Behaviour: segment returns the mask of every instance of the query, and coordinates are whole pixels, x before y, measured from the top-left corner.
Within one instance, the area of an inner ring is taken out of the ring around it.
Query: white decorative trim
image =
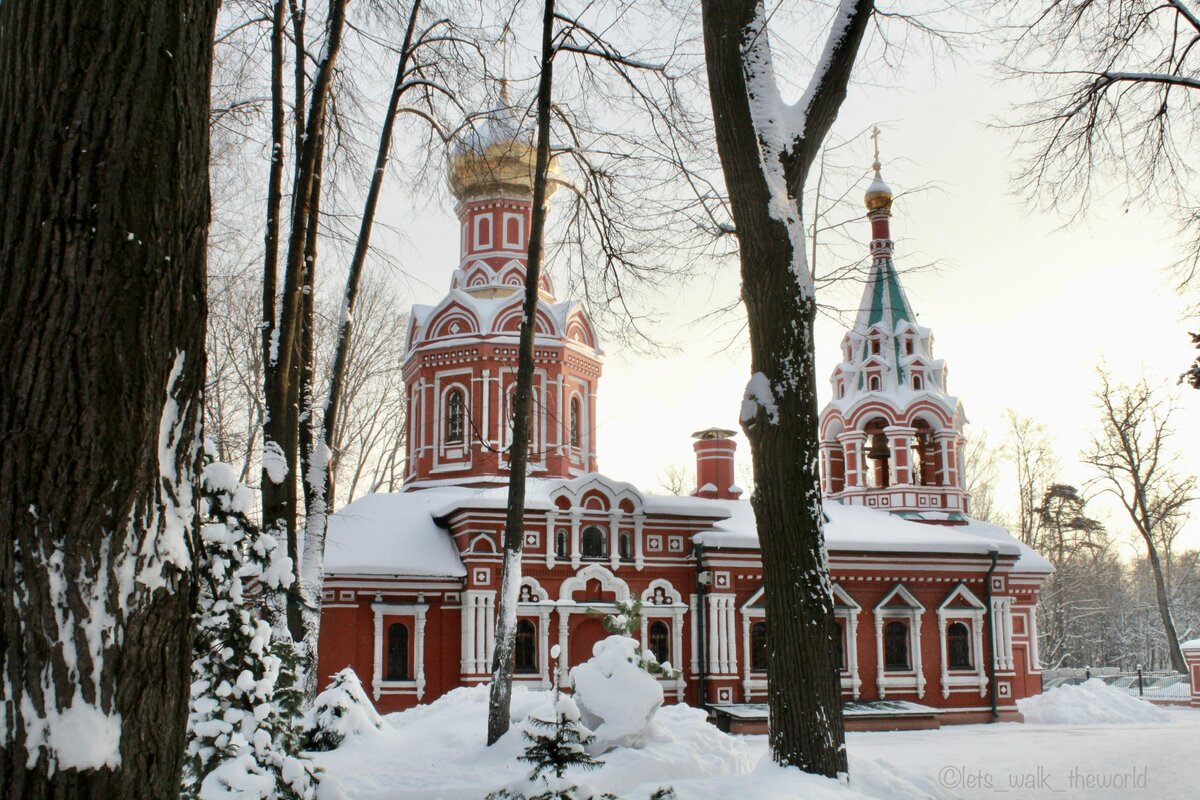
[[[372,686],[374,698],[378,702],[384,689],[406,688],[410,686],[415,689],[417,700],[423,699],[426,682],[424,658],[424,649],[426,614],[429,606],[423,602],[408,604],[390,604],[377,601],[370,605],[374,613],[374,657]],[[415,619],[413,646],[413,661],[415,681],[383,681],[383,624],[384,616],[411,616]]]
[[[627,583],[613,574],[609,569],[598,563],[590,563],[562,582],[560,589],[560,601],[575,603],[574,593],[584,589],[588,581],[594,579],[598,580],[605,591],[613,592],[618,602],[628,602],[630,597],[629,587]]]
[[[939,642],[941,659],[940,676],[943,699],[948,698],[952,688],[977,687],[980,697],[985,696],[988,682],[984,664],[982,641],[983,620],[987,607],[967,587],[965,583],[960,583],[937,608]],[[968,625],[972,633],[972,662],[975,668],[970,671],[960,670],[951,675],[949,669],[947,632],[951,622],[963,622]],[[954,608],[950,605],[959,598],[968,604],[967,608]]]
[[[920,643],[921,618],[925,608],[900,582],[895,587],[873,608],[876,628],[877,684],[880,699],[886,698],[888,690],[915,690],[918,698],[923,698],[926,681],[923,671]],[[889,674],[885,669],[886,664],[883,633],[886,620],[908,620],[910,671]],[[889,606],[889,602],[898,597],[904,602],[904,606]]]

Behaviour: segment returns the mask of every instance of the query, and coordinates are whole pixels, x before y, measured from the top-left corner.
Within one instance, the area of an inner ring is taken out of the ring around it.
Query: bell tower
[[[921,521],[951,523],[962,520],[969,511],[969,498],[964,490],[961,463],[965,417],[961,403],[947,392],[947,370],[942,360],[934,358],[932,332],[919,324],[901,284],[893,262],[894,247],[890,231],[894,194],[882,177],[876,128],[874,176],[864,196],[872,238],[869,245],[872,263],[855,322],[841,341],[842,358],[831,376],[833,397],[820,416],[820,450],[823,493],[848,504],[869,506]]]
[[[411,312],[403,375],[409,399],[405,478],[406,489],[449,484],[484,485],[507,482],[511,428],[511,402],[515,386],[533,192],[535,147],[509,102],[506,84],[501,82],[500,102],[451,152],[448,181],[457,205],[460,233],[460,260],[452,275],[448,294],[435,306],[415,305]],[[532,477],[568,477],[596,470],[595,405],[602,355],[593,324],[581,302],[556,300],[548,272],[542,271],[535,331],[535,371],[529,464]]]

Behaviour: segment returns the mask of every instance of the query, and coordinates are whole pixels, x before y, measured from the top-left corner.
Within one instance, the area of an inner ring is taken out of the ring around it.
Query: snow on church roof
[[[354,501],[331,516],[328,523],[324,567],[327,574],[407,575],[461,577],[467,575],[455,545],[445,530],[436,524],[431,508],[444,502],[446,489],[423,492],[370,494]]]
[[[507,502],[507,485],[480,488],[445,486],[398,493],[369,495],[351,503],[330,518],[326,547],[325,572],[331,574],[463,577],[466,573],[453,540],[439,521],[461,508],[503,509]],[[824,509],[829,521],[825,529],[828,549],[832,552],[917,553],[986,556],[994,545],[1000,554],[1018,557],[1014,571],[1047,574],[1054,570],[1041,556],[1015,539],[1002,527],[971,519],[966,525],[932,525],[914,522],[881,511],[825,500]],[[552,509],[552,497],[563,491],[577,496],[598,485],[618,494],[633,493],[646,514],[696,517],[700,526],[711,523],[714,529],[698,534],[694,539],[709,547],[758,548],[754,514],[749,501],[642,495],[634,486],[593,473],[572,479],[529,479],[526,508],[532,512]]]
[[[994,545],[1001,555],[1018,556],[1013,571],[1048,574],[1054,569],[1042,556],[1020,542],[1000,526],[972,519],[964,525],[934,525],[913,521],[885,512],[826,499],[822,504],[828,521],[825,527],[827,549],[832,552],[912,553],[972,555],[987,555]],[[754,513],[749,501],[742,500],[717,501],[729,510],[730,516],[715,526],[713,530],[696,535],[695,540],[709,547],[758,548],[758,539]]]

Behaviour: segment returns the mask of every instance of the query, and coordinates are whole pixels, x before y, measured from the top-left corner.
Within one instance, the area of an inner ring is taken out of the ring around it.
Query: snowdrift
[[[1049,690],[1042,694],[1019,700],[1016,704],[1028,724],[1060,725],[1125,724],[1132,723],[1162,723],[1169,720],[1168,713],[1146,701],[1140,700],[1106,684],[1097,677],[1078,685],[1064,685]]]
[[[478,800],[489,792],[519,782],[529,771],[529,765],[517,760],[527,743],[522,735],[529,716],[552,717],[552,692],[513,687],[511,730],[491,749],[485,745],[488,686],[459,688],[428,705],[386,716],[379,735],[351,737],[337,750],[312,754],[314,761],[325,770],[319,793],[320,799],[349,798],[356,800]],[[659,787],[672,786],[681,800],[728,800],[735,797],[759,800],[860,800],[864,798],[903,798],[915,800],[951,798],[928,779],[886,762],[852,758],[853,788],[832,780],[776,767],[765,753],[765,737],[743,737],[726,735],[706,721],[706,713],[685,705],[662,706],[638,748],[618,747],[600,756],[605,765],[592,772],[567,772],[567,779],[618,795],[623,800],[644,800]]]

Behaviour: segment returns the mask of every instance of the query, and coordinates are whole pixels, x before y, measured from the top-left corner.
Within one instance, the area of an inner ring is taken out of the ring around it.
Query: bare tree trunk
[[[763,567],[768,635],[769,737],[773,758],[779,763],[830,776],[847,771],[840,696],[833,645],[834,613],[825,557],[818,469],[818,412],[814,366],[813,326],[816,303],[803,245],[804,229],[800,206],[806,176],[846,95],[849,77],[872,10],[872,1],[864,0],[839,8],[821,65],[809,84],[802,131],[785,131],[778,99],[771,68],[765,9],[761,0],[702,3],[705,53],[718,147],[736,226],[754,374],[742,412],[743,427],[751,444],[756,487],[751,499],[756,515]],[[768,139],[767,125],[779,124],[778,141]]]
[[[324,125],[334,70],[341,46],[347,0],[330,0],[327,39],[312,87],[307,117],[297,123],[297,158],[290,229],[281,303],[264,365],[264,466],[262,479],[263,529],[287,542],[295,579],[287,594],[287,624],[294,641],[305,640],[304,609],[296,497],[296,466],[298,462],[299,424],[301,330],[306,268],[311,267],[309,230],[316,225],[314,207],[319,186]],[[303,11],[292,2],[293,24],[297,32],[297,92],[303,97]],[[303,103],[297,105],[297,117],[301,117]]]
[[[0,527],[7,544],[0,551],[0,715],[0,795],[9,798],[178,797],[189,684],[196,538],[194,482],[200,453],[201,399],[204,378],[205,252],[209,218],[208,157],[209,84],[216,0],[112,0],[84,3],[30,0],[0,3],[0,331]]]
[[[555,0],[545,0],[542,33],[542,47],[537,102],[537,137],[529,247],[522,321],[520,331],[517,376],[513,401],[513,434],[509,459],[510,474],[503,546],[505,557],[498,609],[490,691],[487,742],[492,745],[509,730],[516,620],[516,607],[521,576],[521,560],[534,366],[534,343],[546,214],[547,180],[550,161],[550,116],[553,80],[553,41]]]

